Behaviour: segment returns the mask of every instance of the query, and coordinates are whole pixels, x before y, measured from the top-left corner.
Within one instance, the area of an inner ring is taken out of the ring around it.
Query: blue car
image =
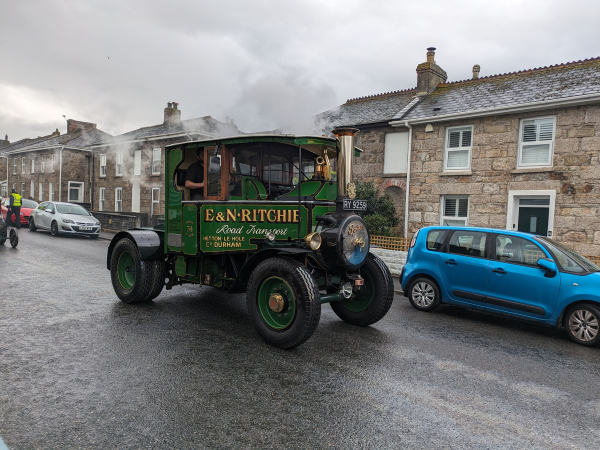
[[[570,339],[582,345],[593,346],[600,344],[600,268],[582,256],[549,238],[524,233],[482,228],[450,227],[426,227],[413,236],[401,280],[402,289],[415,309],[429,312],[444,303],[516,317],[565,329]]]

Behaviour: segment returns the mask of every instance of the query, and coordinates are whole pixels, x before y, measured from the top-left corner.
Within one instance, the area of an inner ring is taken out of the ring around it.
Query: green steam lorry
[[[354,147],[356,128],[334,129],[335,138],[285,135],[253,135],[188,142],[165,147],[165,229],[132,229],[116,234],[108,248],[107,263],[116,295],[125,303],[151,302],[161,291],[183,283],[193,283],[223,289],[231,293],[246,292],[248,312],[257,331],[266,342],[279,348],[292,348],[306,341],[314,332],[320,319],[321,304],[330,303],[333,310],[342,320],[361,327],[373,324],[385,316],[393,301],[393,281],[387,266],[369,251],[370,245],[369,235],[364,222],[354,211],[367,207],[365,202],[355,199],[352,164],[353,156],[359,156],[360,150]],[[204,161],[203,200],[192,200],[185,183],[187,168],[201,156]]]

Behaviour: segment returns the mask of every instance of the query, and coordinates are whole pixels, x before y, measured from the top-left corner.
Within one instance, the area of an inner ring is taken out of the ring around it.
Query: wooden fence
[[[372,246],[381,248],[389,250],[408,251],[411,239],[407,238],[399,237],[377,236],[370,236]],[[600,256],[584,256],[588,259],[600,267]]]

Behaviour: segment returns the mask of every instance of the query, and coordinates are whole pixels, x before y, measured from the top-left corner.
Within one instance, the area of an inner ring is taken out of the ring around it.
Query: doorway
[[[518,231],[532,233],[543,236],[548,235],[548,229],[549,207],[535,207],[523,206],[519,205],[518,222]]]
[[[537,234],[543,236],[552,237],[553,233],[555,202],[556,192],[551,190],[540,191],[532,190],[530,191],[509,191],[509,199],[507,211],[507,229],[510,230]]]

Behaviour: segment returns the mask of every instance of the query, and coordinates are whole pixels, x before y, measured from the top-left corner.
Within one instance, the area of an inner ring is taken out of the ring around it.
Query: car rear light
[[[413,236],[410,243],[410,248],[413,248],[415,246],[416,240],[420,230],[418,230]]]

